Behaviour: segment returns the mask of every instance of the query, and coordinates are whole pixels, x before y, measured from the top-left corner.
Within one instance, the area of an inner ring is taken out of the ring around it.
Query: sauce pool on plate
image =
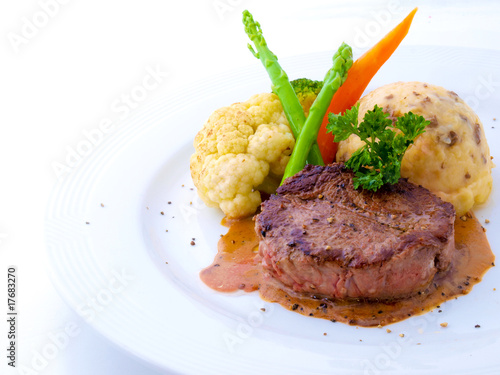
[[[247,292],[251,292],[259,289],[263,273],[260,263],[258,252],[259,241],[255,233],[253,221],[251,217],[240,220],[228,221],[224,219],[222,224],[229,227],[227,234],[222,237],[218,244],[218,251],[213,263],[208,267],[201,271],[200,277],[204,283],[213,289],[222,292],[233,292],[237,290],[243,290]]]
[[[307,297],[291,293],[282,289],[271,277],[267,276],[261,265],[258,250],[259,242],[254,229],[254,221],[250,218],[232,221],[223,220],[223,225],[229,226],[228,232],[219,241],[217,254],[213,263],[201,271],[200,277],[205,284],[215,290],[222,292],[233,292],[239,290],[250,292],[258,290],[262,299],[271,302],[276,302],[288,309],[304,315],[367,327],[391,324],[428,311],[451,299],[469,293],[474,285],[481,281],[483,275],[494,263],[495,257],[491,250],[483,228],[476,218],[471,214],[455,221],[455,250],[450,268],[446,273],[437,275],[427,289],[408,299],[377,302],[359,300],[341,301],[318,297]]]

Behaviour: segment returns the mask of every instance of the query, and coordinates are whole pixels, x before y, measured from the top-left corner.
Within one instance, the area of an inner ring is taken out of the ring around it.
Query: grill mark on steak
[[[384,187],[376,192],[354,189],[352,181],[353,173],[345,168],[343,164],[334,164],[327,166],[308,166],[302,171],[286,181],[271,198],[262,204],[262,211],[256,218],[256,230],[260,237],[260,250],[264,267],[270,276],[282,283],[283,287],[299,293],[309,293],[314,288],[315,294],[333,298],[347,298],[388,299],[405,297],[417,292],[430,283],[437,272],[446,270],[450,262],[451,252],[454,248],[454,209],[451,204],[444,202],[424,188],[414,185],[402,178],[398,184]]]

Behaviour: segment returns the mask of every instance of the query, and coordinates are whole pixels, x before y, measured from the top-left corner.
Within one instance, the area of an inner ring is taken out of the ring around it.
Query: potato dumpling
[[[408,178],[413,183],[424,186],[444,200],[452,203],[455,207],[457,215],[462,215],[468,211],[476,204],[484,203],[490,194],[492,186],[491,170],[494,165],[491,159],[489,149],[481,121],[471,108],[455,93],[438,86],[419,82],[396,82],[379,88],[364,96],[360,101],[358,121],[361,122],[367,110],[372,110],[376,104],[394,119],[410,111],[430,121],[425,133],[419,136],[408,149],[403,159],[400,176]],[[364,144],[358,137],[352,134],[348,139],[339,143],[337,161],[346,161],[354,151]]]

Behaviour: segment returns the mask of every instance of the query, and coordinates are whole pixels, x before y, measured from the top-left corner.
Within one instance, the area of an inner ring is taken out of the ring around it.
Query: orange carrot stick
[[[335,143],[333,134],[326,132],[326,126],[328,122],[328,113],[333,113],[338,114],[352,107],[360,98],[372,78],[397,48],[408,32],[414,16],[418,8],[415,8],[407,17],[374,46],[355,61],[349,71],[348,76],[345,82],[335,94],[332,100],[319,132],[317,140],[325,165],[333,162],[337,149],[337,143]]]

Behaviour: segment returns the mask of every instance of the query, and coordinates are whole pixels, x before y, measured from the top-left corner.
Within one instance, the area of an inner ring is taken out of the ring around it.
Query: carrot
[[[333,163],[337,149],[337,143],[335,143],[333,134],[326,132],[326,126],[328,122],[328,113],[333,113],[338,114],[352,107],[360,98],[372,78],[397,48],[408,32],[414,16],[418,8],[415,8],[407,17],[374,46],[355,61],[349,71],[348,76],[345,82],[335,94],[331,102],[326,115],[323,119],[322,125],[318,134],[317,142],[319,146],[325,164]]]

